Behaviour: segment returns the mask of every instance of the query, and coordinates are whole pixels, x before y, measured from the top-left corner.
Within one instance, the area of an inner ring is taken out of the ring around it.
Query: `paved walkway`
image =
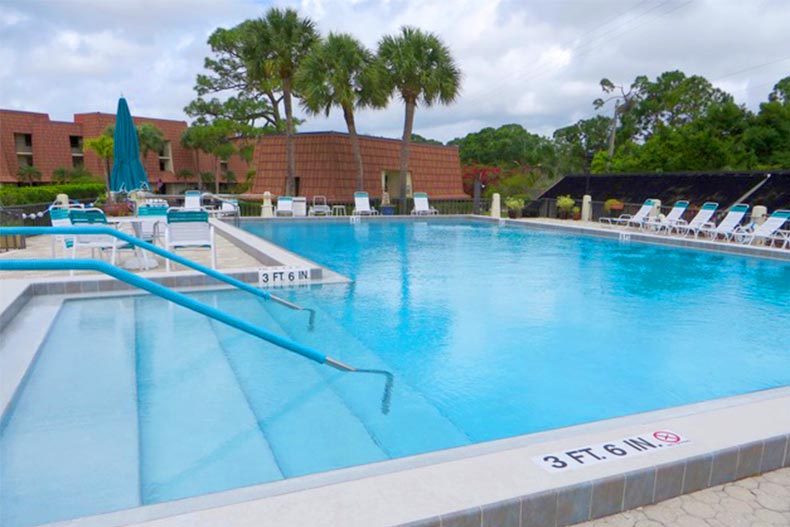
[[[759,476],[742,480],[679,497],[653,505],[577,525],[577,527],[757,527],[790,526],[790,467]]]
[[[217,260],[217,269],[222,270],[227,270],[262,267],[263,264],[217,233],[215,237]],[[43,259],[52,258],[52,251],[51,238],[47,236],[34,236],[26,239],[27,249],[0,252],[0,259]],[[39,279],[43,277],[60,276],[69,276],[69,271],[7,271],[0,274],[0,280],[26,278]],[[180,249],[177,254],[206,266],[210,266],[210,252],[206,249]],[[164,260],[156,255],[156,260],[160,263],[160,267],[147,271],[132,271],[144,275],[165,272]],[[56,258],[71,258],[70,252],[64,252],[62,246],[58,246],[56,250]],[[124,250],[118,253],[118,260],[122,261],[132,255],[131,251]],[[76,255],[87,259],[91,254],[88,249],[80,249]],[[183,266],[175,264],[172,270],[187,270]],[[96,274],[91,272],[76,272],[77,275]],[[129,226],[125,226],[125,231],[129,231]],[[105,261],[110,260],[107,256]]]

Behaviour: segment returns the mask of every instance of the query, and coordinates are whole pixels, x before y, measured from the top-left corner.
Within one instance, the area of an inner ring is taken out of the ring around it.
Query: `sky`
[[[463,74],[460,96],[450,105],[417,108],[414,132],[444,142],[490,126],[517,123],[534,133],[550,136],[554,130],[596,115],[591,102],[601,95],[599,82],[604,77],[627,87],[639,74],[653,78],[672,69],[703,76],[752,110],[757,110],[777,81],[790,74],[790,46],[785,35],[790,24],[790,0],[307,0],[276,3],[250,0],[0,0],[0,108],[48,113],[53,120],[71,121],[74,113],[97,112],[114,113],[121,93],[127,98],[133,115],[190,121],[182,110],[194,97],[194,81],[210,51],[206,39],[217,27],[230,28],[245,20],[262,16],[271,5],[293,8],[315,21],[320,32],[348,32],[374,51],[380,38],[408,24],[437,34],[450,49]],[[386,109],[357,113],[358,132],[387,137],[401,137],[404,117],[403,103],[395,96]],[[309,118],[300,131],[347,131],[341,114],[335,111],[327,118]],[[611,115],[611,103],[600,111]]]

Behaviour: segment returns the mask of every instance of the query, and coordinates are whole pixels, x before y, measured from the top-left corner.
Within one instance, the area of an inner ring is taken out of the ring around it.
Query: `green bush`
[[[575,200],[569,195],[559,196],[556,199],[556,205],[559,210],[563,212],[569,212],[573,208],[575,204]]]
[[[51,185],[20,187],[6,186],[0,187],[0,205],[8,206],[41,203],[48,203],[54,201],[58,194],[67,194],[70,199],[89,199],[96,198],[106,193],[106,186],[102,183],[92,183],[78,184]]]

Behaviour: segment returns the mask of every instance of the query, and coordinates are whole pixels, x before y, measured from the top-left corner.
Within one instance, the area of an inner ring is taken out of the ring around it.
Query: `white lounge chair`
[[[129,245],[110,235],[82,234],[75,234],[72,239],[72,259],[76,258],[76,252],[78,248],[91,248],[91,257],[95,257],[95,252],[98,248],[100,257],[107,250],[111,250],[111,264],[115,266],[118,248],[129,248]],[[73,208],[69,210],[69,218],[72,226],[79,227],[85,227],[108,226],[106,215],[101,209],[95,208]]]
[[[668,233],[675,232],[684,236],[693,233],[696,239],[702,228],[711,225],[710,220],[718,208],[719,204],[715,202],[705,202],[695,216],[689,223],[683,220],[677,221],[673,226],[668,229]]]
[[[313,197],[312,204],[309,211],[309,216],[331,216],[331,209],[327,202],[326,197],[321,195],[317,195]]]
[[[354,193],[354,197],[355,207],[353,211],[353,215],[377,215],[380,213],[375,209],[370,206],[369,196],[367,192],[358,191]]]
[[[659,231],[670,228],[678,222],[688,207],[689,201],[682,200],[675,203],[672,209],[666,217],[649,218],[644,221],[640,227],[644,230],[648,230]]]
[[[784,248],[790,247],[790,231],[782,231],[781,227],[790,220],[790,210],[776,210],[760,225],[752,224],[745,228],[740,228],[733,234],[733,238],[740,243],[748,244],[752,244],[757,241],[769,244],[779,244]]]
[[[280,196],[277,198],[276,211],[276,216],[293,216],[293,198],[286,196]]]
[[[210,223],[207,211],[186,210],[172,208],[167,211],[167,221],[165,233],[165,249],[174,251],[179,248],[198,247],[209,248],[211,252],[211,268],[216,270],[216,252],[214,228]],[[166,269],[170,272],[171,264],[170,259],[166,259]]]
[[[202,206],[202,195],[200,191],[194,190],[189,190],[185,192],[184,208],[182,209],[187,210],[201,210]]]
[[[623,226],[634,225],[639,226],[648,219],[649,216],[654,207],[655,203],[653,199],[647,199],[643,204],[636,214],[632,215],[626,214],[622,214],[617,218],[606,217],[604,218],[599,218],[599,222],[608,224],[614,226],[620,225]]]
[[[705,224],[700,229],[700,233],[705,235],[713,240],[717,239],[721,236],[726,240],[730,240],[733,235],[740,227],[740,225],[749,208],[749,204],[736,204],[730,208],[725,218],[717,226],[712,223]]]
[[[427,193],[421,192],[416,192],[413,194],[414,204],[414,208],[411,213],[413,215],[438,215],[438,210],[432,207],[430,207]]]

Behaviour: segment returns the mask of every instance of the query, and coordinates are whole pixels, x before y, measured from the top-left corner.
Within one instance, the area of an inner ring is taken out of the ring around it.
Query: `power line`
[[[785,57],[758,65],[742,69],[722,76],[710,81],[713,82],[749,71],[762,68],[771,65],[790,60],[790,57]]]

